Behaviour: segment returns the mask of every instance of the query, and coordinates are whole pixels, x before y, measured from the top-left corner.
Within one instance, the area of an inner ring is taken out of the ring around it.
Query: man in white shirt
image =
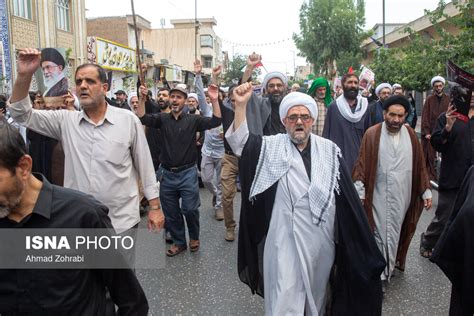
[[[149,149],[141,123],[132,112],[109,106],[105,100],[108,85],[105,71],[100,66],[93,64],[85,64],[78,67],[75,75],[76,91],[83,111],[39,111],[32,108],[28,95],[28,91],[34,72],[40,67],[41,53],[35,49],[28,48],[20,50],[17,62],[17,76],[13,89],[9,109],[12,116],[17,122],[36,132],[61,141],[65,155],[65,163],[64,186],[91,194],[109,208],[109,216],[117,234],[130,234],[130,230],[140,223],[138,178],[142,180],[145,197],[149,200],[148,227],[153,230],[160,230],[164,224],[164,216],[160,208],[154,170]],[[130,254],[129,262],[133,262],[134,254]]]

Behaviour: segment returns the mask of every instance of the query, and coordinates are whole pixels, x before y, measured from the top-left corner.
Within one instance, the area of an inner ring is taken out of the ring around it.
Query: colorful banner
[[[6,0],[0,0],[0,64],[0,89],[4,89],[3,93],[8,93],[11,89],[12,72],[11,63],[11,52],[9,36],[9,30]]]
[[[88,53],[88,60],[92,63],[96,63],[106,69],[118,71],[131,72],[136,73],[136,59],[135,50],[129,47],[100,38],[96,37],[88,37],[88,43],[87,47]]]

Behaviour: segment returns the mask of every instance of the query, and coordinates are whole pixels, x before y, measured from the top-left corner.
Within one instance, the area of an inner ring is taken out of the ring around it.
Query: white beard
[[[44,77],[44,82],[46,89],[46,90],[44,94],[46,94],[47,91],[53,87],[53,86],[64,78],[64,74],[61,72],[62,73],[52,74],[52,76],[48,78]]]

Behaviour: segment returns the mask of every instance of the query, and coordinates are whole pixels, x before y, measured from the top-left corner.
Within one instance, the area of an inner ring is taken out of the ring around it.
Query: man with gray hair
[[[381,83],[376,87],[375,92],[376,96],[379,97],[377,101],[369,105],[368,110],[368,116],[366,117],[368,121],[368,128],[384,121],[383,108],[383,102],[391,96],[392,92],[392,86],[388,83]]]
[[[263,81],[262,86],[263,93],[261,97],[253,93],[248,103],[247,112],[249,130],[253,133],[259,135],[273,135],[286,132],[284,126],[280,120],[279,109],[280,104],[288,89],[288,78],[282,72],[274,71],[266,74]],[[261,64],[262,56],[255,53],[248,56],[247,65],[241,81],[243,84],[251,78],[253,70]]]
[[[367,219],[341,155],[341,151],[335,143],[310,133],[317,114],[316,104],[313,98],[300,92],[293,92],[284,97],[279,107],[279,117],[287,132],[269,136],[263,136],[252,133],[247,120],[247,104],[252,95],[252,87],[248,82],[235,89],[235,120],[226,133],[226,137],[235,154],[241,157],[242,205],[238,255],[238,268],[240,280],[249,285],[253,293],[264,294],[266,315],[315,315],[326,314],[329,308],[333,314],[375,315],[381,313],[382,297],[380,275],[385,263],[370,232]]]

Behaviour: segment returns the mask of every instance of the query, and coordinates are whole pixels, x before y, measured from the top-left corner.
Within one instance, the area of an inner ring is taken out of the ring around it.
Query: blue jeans
[[[199,232],[200,228],[199,219],[199,209],[200,204],[199,189],[197,167],[195,166],[179,172],[172,172],[160,167],[157,173],[157,177],[160,182],[160,201],[165,217],[166,229],[169,231],[174,242],[178,246],[182,246],[186,245],[185,227],[183,216],[186,220],[190,239],[199,240]]]

